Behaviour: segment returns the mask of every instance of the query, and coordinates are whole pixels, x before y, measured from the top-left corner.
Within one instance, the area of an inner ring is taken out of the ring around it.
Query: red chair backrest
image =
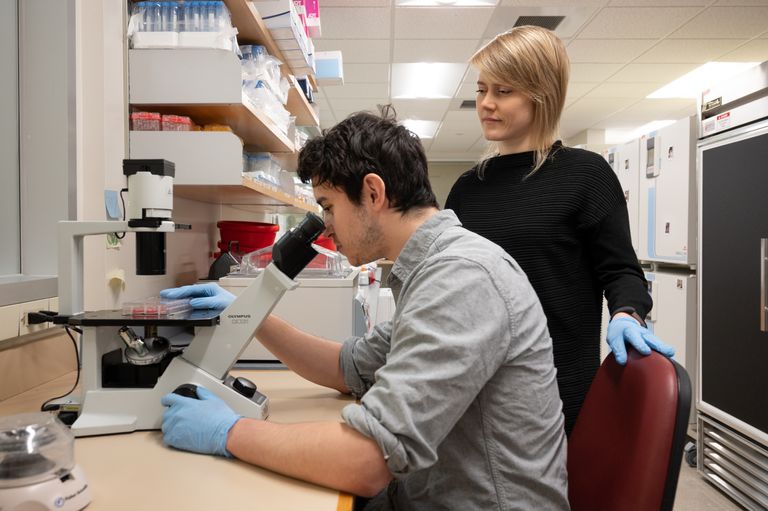
[[[629,350],[627,366],[619,366],[612,355],[608,356],[601,366],[590,388],[568,441],[568,465],[569,495],[572,511],[651,511],[672,509],[685,439],[691,400],[690,381],[684,369],[674,362],[655,352],[648,356],[643,356],[633,350]]]

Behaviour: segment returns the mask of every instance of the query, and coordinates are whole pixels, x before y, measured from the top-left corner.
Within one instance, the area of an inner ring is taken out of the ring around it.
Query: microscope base
[[[180,357],[175,357],[153,388],[149,389],[102,388],[85,391],[80,415],[70,429],[76,437],[122,433],[135,431],[160,429],[162,424],[162,416],[165,409],[160,403],[161,397],[170,392],[183,383],[192,383],[206,388],[224,400],[236,413],[248,418],[265,419],[268,415],[269,398],[258,392],[251,398],[247,398],[208,373]]]

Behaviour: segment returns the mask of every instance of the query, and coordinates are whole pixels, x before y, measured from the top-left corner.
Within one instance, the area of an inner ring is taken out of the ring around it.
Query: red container
[[[315,241],[314,243],[320,246],[329,250],[336,251],[336,247],[334,243],[330,238],[320,235]]]
[[[219,249],[227,252],[230,242],[238,242],[239,246],[239,252],[244,253],[248,253],[271,245],[275,242],[276,233],[279,229],[278,225],[269,223],[236,221],[220,221],[216,224],[220,231],[221,239],[218,243]]]

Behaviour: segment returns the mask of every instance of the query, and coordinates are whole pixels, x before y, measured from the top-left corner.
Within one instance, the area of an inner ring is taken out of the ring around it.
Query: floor
[[[678,482],[677,494],[675,500],[674,511],[738,511],[743,509],[738,505],[724,494],[706,481],[694,468],[689,467],[687,463],[683,461]]]

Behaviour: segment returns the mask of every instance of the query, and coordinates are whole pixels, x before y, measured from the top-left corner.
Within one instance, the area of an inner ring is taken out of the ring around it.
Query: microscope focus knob
[[[236,377],[232,383],[232,388],[245,397],[250,399],[256,394],[257,388],[255,384],[246,378],[242,377]]]

